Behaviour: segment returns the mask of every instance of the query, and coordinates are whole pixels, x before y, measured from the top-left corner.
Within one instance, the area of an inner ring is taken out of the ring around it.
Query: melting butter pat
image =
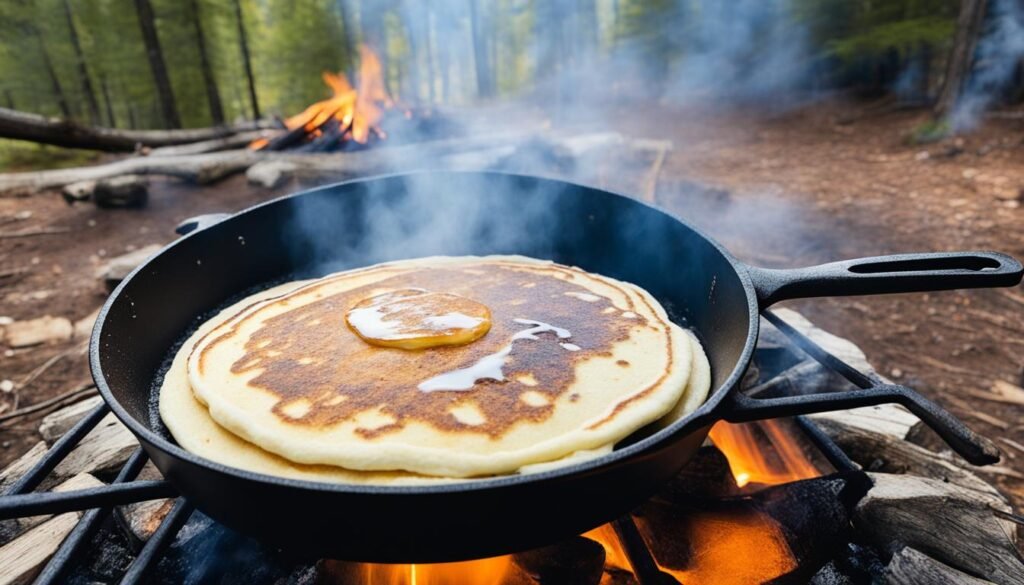
[[[468,344],[485,335],[491,327],[491,313],[487,306],[473,300],[456,294],[431,292],[421,289],[410,288],[390,291],[364,299],[351,308],[346,315],[346,321],[352,331],[369,344],[378,346],[414,350],[440,346]]]

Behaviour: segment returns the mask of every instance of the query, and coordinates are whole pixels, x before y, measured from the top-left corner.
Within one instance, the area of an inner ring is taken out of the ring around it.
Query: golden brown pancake
[[[291,462],[366,471],[400,470],[441,477],[467,477],[512,472],[526,465],[552,461],[576,452],[605,447],[668,412],[678,403],[689,378],[692,343],[685,333],[669,321],[655,300],[635,287],[576,269],[519,257],[433,258],[393,263],[324,277],[276,299],[256,301],[198,340],[188,362],[189,381],[197,397],[208,405],[212,419],[236,435]],[[481,338],[464,345],[411,350],[371,345],[348,327],[345,314],[368,298],[390,291],[414,288],[464,297],[488,307],[492,315],[491,329]],[[463,389],[457,379],[465,380],[470,371],[472,383]]]

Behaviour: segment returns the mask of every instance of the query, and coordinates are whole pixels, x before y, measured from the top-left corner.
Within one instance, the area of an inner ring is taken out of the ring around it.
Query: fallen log
[[[218,127],[180,130],[125,130],[110,128],[85,126],[71,120],[55,118],[0,107],[0,137],[65,147],[121,152],[131,152],[140,146],[154,147],[179,145],[211,140],[254,130],[276,128],[278,123],[270,121],[258,121]]]
[[[0,192],[21,191],[37,191],[64,186],[84,181],[98,181],[124,175],[159,175],[175,177],[199,184],[207,184],[250,168],[258,177],[259,165],[289,163],[277,169],[270,184],[278,184],[292,177],[307,180],[341,179],[386,172],[432,169],[441,166],[450,169],[482,169],[494,166],[518,146],[537,137],[535,132],[514,133],[440,140],[350,152],[309,154],[305,153],[257,151],[241,149],[177,156],[139,156],[95,166],[20,173],[0,174]],[[627,141],[621,135],[605,133],[549,139],[563,145],[575,154],[597,148],[623,144],[641,150],[650,149],[649,141]],[[253,179],[264,185],[269,181]]]

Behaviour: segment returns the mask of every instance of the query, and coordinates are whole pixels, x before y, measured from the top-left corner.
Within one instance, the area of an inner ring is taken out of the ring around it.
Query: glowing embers
[[[411,350],[450,345],[464,345],[480,338],[491,329],[491,311],[483,304],[459,295],[444,293],[434,293],[421,289],[400,289],[373,296],[358,303],[346,313],[346,321],[351,329],[363,340],[373,345]]]

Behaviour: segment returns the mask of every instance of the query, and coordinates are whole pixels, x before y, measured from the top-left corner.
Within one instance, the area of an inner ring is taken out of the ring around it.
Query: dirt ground
[[[619,130],[633,135],[673,140],[674,148],[659,175],[658,203],[706,229],[747,261],[769,266],[797,266],[844,258],[913,251],[995,249],[1024,258],[1024,212],[1017,197],[1024,184],[1024,124],[994,121],[970,136],[928,145],[909,145],[904,137],[928,117],[926,111],[875,111],[861,104],[830,102],[771,117],[743,113],[672,108],[628,108],[613,117]],[[1021,386],[1024,373],[1024,290],[1010,289],[811,300],[789,303],[821,326],[860,345],[883,374],[916,388],[954,412],[976,430],[996,441],[1005,454],[1003,465],[986,473],[1021,506],[1024,502],[1024,421],[1021,406],[998,401],[990,389],[997,379]],[[149,206],[142,210],[100,210],[87,203],[68,207],[57,193],[0,201],[0,234],[40,228],[66,228],[68,232],[0,240],[0,316],[23,320],[48,314],[81,320],[101,306],[107,291],[94,272],[106,259],[149,244],[170,242],[176,223],[196,214],[237,210],[278,194],[247,185],[241,176],[201,189],[168,180],[153,181]],[[14,381],[15,391],[0,392],[0,417],[85,384],[89,378],[82,336],[68,342],[16,350],[0,346],[0,380]],[[0,421],[0,467],[38,441],[39,414]],[[696,197],[677,188],[686,179],[722,189]],[[591,181],[639,193],[639,184],[623,185],[604,169]]]

